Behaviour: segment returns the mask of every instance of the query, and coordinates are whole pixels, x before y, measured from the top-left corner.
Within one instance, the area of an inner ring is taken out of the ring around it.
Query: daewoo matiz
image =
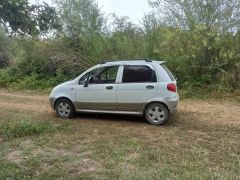
[[[136,60],[129,60],[109,62],[104,62],[93,67],[83,73],[75,79],[64,83],[54,88],[51,93],[49,98],[51,106],[56,112],[59,117],[66,118],[71,118],[75,112],[86,113],[106,113],[119,114],[140,115],[145,117],[148,122],[154,125],[162,125],[168,121],[170,115],[176,111],[179,98],[177,91],[176,80],[170,71],[166,66],[164,62],[156,61],[145,59],[140,59]]]

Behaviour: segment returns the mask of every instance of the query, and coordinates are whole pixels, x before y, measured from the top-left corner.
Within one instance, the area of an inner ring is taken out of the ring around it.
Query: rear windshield
[[[175,77],[174,76],[171,72],[167,67],[165,64],[161,64],[161,65],[163,68],[167,73],[172,81],[175,81]]]

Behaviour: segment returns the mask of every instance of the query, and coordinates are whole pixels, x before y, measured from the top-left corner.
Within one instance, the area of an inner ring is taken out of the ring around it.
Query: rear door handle
[[[149,89],[154,89],[154,86],[150,85],[147,85],[146,88]]]
[[[109,90],[113,89],[113,86],[108,86],[105,88]]]

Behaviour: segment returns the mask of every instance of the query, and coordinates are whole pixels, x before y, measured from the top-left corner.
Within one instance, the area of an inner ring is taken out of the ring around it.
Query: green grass
[[[153,127],[143,123],[137,124],[132,123],[127,127],[119,127],[112,122],[100,122],[96,120],[90,120],[91,122],[73,122],[67,131],[56,131],[51,134],[45,134],[47,131],[36,136],[31,133],[26,133],[27,136],[17,136],[17,138],[8,139],[0,149],[1,154],[0,169],[0,175],[1,179],[10,178],[24,179],[33,178],[45,179],[54,178],[60,178],[119,179],[223,179],[235,179],[240,176],[239,153],[239,135],[237,129],[220,128],[214,129],[210,127],[196,129],[188,123],[189,127],[179,125],[178,122],[162,127]],[[21,152],[21,157],[14,157],[18,162],[11,161],[7,158],[11,152],[17,151]]]
[[[0,132],[5,139],[14,138],[24,137],[25,136],[40,135],[56,131],[57,129],[57,128],[53,123],[49,122],[36,122],[32,120],[26,119],[19,121],[8,122],[10,121],[0,123]]]
[[[146,137],[141,133],[137,134],[133,133],[131,137],[125,135],[117,137],[101,139],[96,142],[94,154],[96,159],[103,162],[102,165],[105,175],[110,178],[118,178],[129,179],[133,178],[154,179],[164,179],[168,178],[172,179],[176,178],[181,179],[210,179],[215,178],[219,179],[239,177],[239,159],[234,158],[239,157],[237,147],[240,148],[237,144],[239,136],[236,131],[232,130],[231,134],[227,129],[220,129],[216,131],[209,131],[207,128],[199,131],[207,135],[199,137],[197,135],[190,133],[188,128],[179,129],[177,128],[173,131],[161,133],[161,130],[166,131],[160,128],[159,131],[154,130],[151,137]],[[221,136],[221,140],[217,138]]]
[[[238,88],[232,88],[218,84],[210,85],[204,85],[194,86],[193,84],[189,83],[186,84],[188,85],[181,86],[178,90],[179,96],[180,94],[181,99],[188,99],[186,98],[195,99],[207,99],[205,100],[212,99],[221,99],[236,100],[238,103],[239,101],[240,93],[240,89]]]

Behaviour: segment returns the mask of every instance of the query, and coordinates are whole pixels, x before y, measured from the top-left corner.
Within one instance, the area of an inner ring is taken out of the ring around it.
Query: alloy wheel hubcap
[[[62,104],[61,102],[58,106],[58,111],[60,115],[60,116],[64,117],[68,117],[70,114],[71,108],[69,104],[64,102]]]
[[[165,112],[158,106],[154,106],[156,107],[151,108],[149,111],[148,115],[150,120],[155,121],[153,122],[158,122],[163,121],[165,117]]]

